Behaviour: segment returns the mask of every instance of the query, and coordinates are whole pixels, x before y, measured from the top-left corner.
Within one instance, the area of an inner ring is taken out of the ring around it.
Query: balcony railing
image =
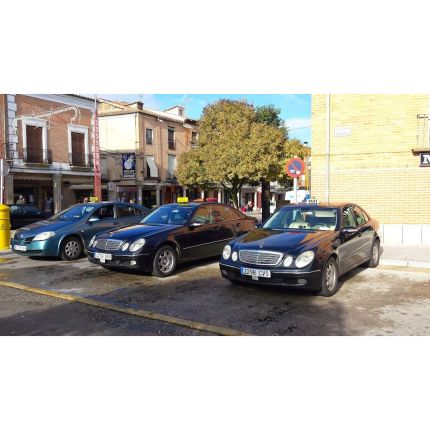
[[[78,167],[92,167],[94,166],[93,159],[93,154],[78,153],[74,152],[73,153],[69,153],[69,163],[71,166]]]
[[[44,164],[51,164],[52,162],[51,150],[47,149],[36,149],[24,148],[23,151],[23,161],[27,163]]]

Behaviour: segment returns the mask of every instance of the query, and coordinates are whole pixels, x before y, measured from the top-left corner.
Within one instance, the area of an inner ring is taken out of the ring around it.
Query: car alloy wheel
[[[82,246],[79,240],[80,239],[73,238],[69,238],[71,239],[66,239],[62,246],[62,251],[61,255],[62,259],[67,260],[74,260],[79,258],[82,252]]]
[[[328,297],[333,295],[339,290],[338,271],[337,264],[334,258],[330,257],[326,263],[322,275],[322,282],[321,289],[319,293],[320,295]]]
[[[378,239],[376,239],[373,243],[371,251],[370,258],[366,265],[368,267],[372,268],[377,267],[379,263],[380,253],[380,244]]]
[[[177,254],[173,247],[166,245],[159,248],[155,254],[153,262],[153,269],[152,271],[155,276],[161,277],[165,277],[171,275],[174,271],[176,267],[177,261]]]

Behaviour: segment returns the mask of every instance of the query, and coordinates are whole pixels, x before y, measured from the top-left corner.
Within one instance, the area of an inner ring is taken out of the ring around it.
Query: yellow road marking
[[[244,336],[249,335],[248,333],[198,322],[170,316],[149,311],[126,308],[102,302],[88,298],[71,295],[24,285],[18,283],[1,280],[0,285],[24,291],[52,297],[64,300],[88,305],[117,312],[159,321],[196,330],[203,331],[228,336]]]

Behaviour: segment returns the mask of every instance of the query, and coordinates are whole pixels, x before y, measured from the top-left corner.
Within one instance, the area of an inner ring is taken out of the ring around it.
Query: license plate
[[[268,270],[249,268],[241,267],[241,274],[243,275],[252,276],[252,278],[256,280],[260,277],[267,278],[271,278],[271,274],[270,270]]]
[[[26,251],[26,246],[20,245],[14,245],[14,249],[18,251]]]
[[[112,260],[112,254],[100,253],[96,252],[94,255],[94,258],[99,259],[101,263],[103,263],[107,260]]]

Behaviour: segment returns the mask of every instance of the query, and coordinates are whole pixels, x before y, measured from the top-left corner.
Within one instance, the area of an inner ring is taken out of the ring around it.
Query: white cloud
[[[289,129],[294,130],[292,129],[297,129],[311,126],[311,118],[290,118],[285,120],[285,123]]]

